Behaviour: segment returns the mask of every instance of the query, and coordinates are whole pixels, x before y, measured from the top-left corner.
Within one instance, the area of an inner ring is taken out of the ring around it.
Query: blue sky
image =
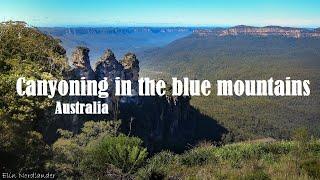
[[[21,20],[35,26],[229,26],[242,24],[259,26],[270,25],[292,26],[303,27],[320,27],[320,0],[218,0],[143,0],[0,0],[0,21],[9,20]]]

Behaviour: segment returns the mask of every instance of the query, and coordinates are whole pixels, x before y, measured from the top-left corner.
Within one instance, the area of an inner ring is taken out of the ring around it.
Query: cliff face
[[[299,28],[284,27],[276,26],[256,27],[240,25],[241,26],[237,26],[225,29],[213,30],[215,29],[207,30],[198,30],[194,33],[200,36],[207,36],[211,35],[218,36],[232,36],[243,35],[264,36],[280,36],[297,38],[310,37],[320,37],[320,33],[318,29],[311,30],[307,29]]]
[[[91,67],[90,63],[89,54],[89,49],[84,47],[79,47],[73,52],[72,57],[72,63],[75,68],[71,71],[75,71],[71,74],[73,75],[73,79],[81,79],[79,78],[84,77],[88,80],[92,80],[95,79],[95,74]]]
[[[79,47],[74,50],[72,62],[74,67],[69,73],[67,79],[79,79],[83,77],[90,79],[102,80],[104,77],[108,78],[109,86],[109,97],[105,99],[82,97],[75,97],[69,98],[64,101],[73,101],[89,102],[93,100],[108,102],[110,115],[82,115],[80,116],[74,115],[70,117],[62,117],[71,125],[62,128],[71,129],[74,133],[78,133],[84,122],[93,119],[97,120],[118,119],[122,120],[121,130],[124,134],[137,136],[143,139],[146,145],[151,152],[158,151],[165,148],[177,151],[183,151],[188,144],[192,144],[198,140],[203,139],[215,141],[219,141],[223,134],[228,131],[214,121],[200,113],[190,105],[190,97],[176,97],[168,95],[161,97],[139,97],[138,95],[139,61],[134,53],[127,53],[121,61],[117,61],[112,51],[107,49],[99,60],[94,66],[94,70],[91,68],[89,56],[89,49],[83,47]],[[130,80],[132,83],[132,92],[133,96],[120,97],[115,95],[115,77],[119,77],[124,80]],[[203,133],[205,129],[209,129],[207,133]],[[204,130],[201,126],[205,126]],[[203,125],[205,123],[209,124]]]

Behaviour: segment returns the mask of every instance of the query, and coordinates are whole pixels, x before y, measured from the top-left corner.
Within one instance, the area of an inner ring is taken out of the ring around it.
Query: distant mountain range
[[[90,56],[91,54],[91,61],[96,61],[105,49],[109,48],[113,50],[117,57],[130,51],[140,55],[144,51],[150,49],[164,46],[175,40],[191,35],[200,36],[229,36],[244,35],[267,36],[280,36],[300,38],[303,37],[320,37],[320,28],[315,29],[297,28],[275,26],[257,27],[240,25],[234,27],[228,28],[210,27],[212,28],[198,27],[69,27],[40,27],[39,29],[43,32],[61,40],[63,45],[67,51],[67,53],[70,57],[73,48],[77,46],[85,46],[91,49]]]
[[[85,46],[90,48],[91,61],[96,61],[106,48],[112,49],[116,56],[120,56],[128,52],[134,52],[137,54],[147,49],[151,48],[164,46],[173,41],[191,34],[196,28],[161,28],[139,27],[78,27],[72,28],[58,27],[50,28],[40,27],[39,29],[43,32],[61,40],[63,45],[67,51],[68,56],[70,57],[72,49],[73,49],[77,46]]]
[[[44,32],[55,36],[61,36],[69,34],[75,35],[88,34],[128,34],[138,32],[145,32],[160,33],[181,32],[189,32],[198,28],[191,28],[193,27],[188,28],[180,27],[167,27],[163,28],[151,27],[69,27],[71,28],[65,27],[40,27],[39,29]]]

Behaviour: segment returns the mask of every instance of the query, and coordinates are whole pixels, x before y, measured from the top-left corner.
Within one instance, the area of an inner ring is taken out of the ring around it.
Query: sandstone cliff
[[[74,51],[72,58],[73,67],[67,75],[66,73],[66,79],[79,79],[84,76],[87,79],[93,79],[100,80],[107,76],[109,84],[109,97],[105,99],[82,97],[70,97],[65,99],[66,102],[76,102],[74,101],[88,102],[95,100],[103,101],[108,103],[110,115],[81,115],[61,116],[66,125],[62,128],[71,130],[77,134],[85,121],[92,120],[103,120],[122,119],[121,130],[124,134],[138,136],[143,139],[150,152],[160,151],[162,149],[170,149],[176,151],[183,151],[188,144],[192,144],[200,140],[220,141],[223,134],[227,133],[227,130],[218,124],[212,119],[202,114],[190,105],[190,97],[176,97],[169,95],[161,97],[157,96],[153,97],[139,97],[138,95],[139,61],[134,53],[127,53],[121,61],[118,61],[111,50],[107,49],[101,57],[95,64],[92,70],[89,57],[89,49],[83,47],[77,47]],[[132,92],[133,96],[127,97],[119,97],[114,95],[115,91],[115,86],[114,81],[117,76],[124,80],[130,80],[132,83]]]
[[[279,36],[296,38],[313,37],[320,37],[319,27],[318,29],[313,29],[295,28],[287,27],[273,26],[257,27],[240,25],[234,27],[222,29],[217,29],[197,30],[196,29],[195,34],[201,36],[207,36],[211,35],[218,36],[232,36],[243,35],[262,36]]]

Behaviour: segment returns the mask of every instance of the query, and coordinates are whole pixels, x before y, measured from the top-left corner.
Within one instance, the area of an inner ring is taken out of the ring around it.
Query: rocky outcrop
[[[89,54],[89,49],[84,47],[77,47],[73,53],[72,56],[72,65],[75,67],[71,70],[73,71],[72,75],[73,75],[72,79],[80,79],[81,77],[85,77],[86,79],[91,80],[95,79],[95,74],[91,67],[90,63]]]
[[[132,92],[131,90],[132,96],[128,96],[121,98],[121,102],[126,103],[130,103],[139,104],[138,91],[139,86],[138,85],[139,73],[140,69],[139,66],[139,62],[135,54],[131,53],[127,53],[124,57],[120,62],[121,63],[123,67],[124,79],[129,80],[131,81],[132,85]]]
[[[135,54],[131,53],[127,53],[124,57],[124,59],[120,61],[124,69],[125,80],[126,79],[131,80],[133,84],[133,89],[137,91],[138,89],[138,85],[139,73],[140,69],[139,66],[139,62],[137,59]]]
[[[76,101],[89,102],[93,100],[97,100],[105,102],[109,104],[109,109],[112,118],[118,118],[119,110],[119,104],[139,104],[140,102],[138,95],[138,90],[139,66],[139,62],[135,54],[131,53],[127,53],[121,61],[119,62],[116,58],[113,52],[109,49],[105,50],[104,54],[101,57],[94,65],[94,70],[91,68],[89,56],[89,49],[85,47],[77,47],[72,54],[72,63],[73,67],[68,75],[67,79],[80,79],[84,77],[88,80],[95,80],[99,81],[107,77],[109,97],[104,99],[99,99],[95,97],[71,97],[69,101]],[[124,96],[120,97],[115,95],[115,80],[118,76],[122,80],[130,80],[132,84],[132,96]]]
[[[120,77],[122,79],[126,78],[124,76],[123,67],[116,59],[113,52],[109,49],[107,49],[104,53],[102,57],[96,62],[95,67],[95,72],[97,80],[101,80],[105,78],[109,79],[108,80],[109,88],[111,90],[110,93],[111,93],[115,92],[113,91],[115,87],[114,81],[116,77]]]
[[[187,145],[195,142],[200,139],[215,140],[220,140],[223,134],[227,132],[224,128],[216,123],[210,118],[200,113],[190,105],[190,97],[177,97],[169,95],[164,96],[142,97],[138,97],[138,82],[140,69],[138,60],[135,54],[131,53],[127,53],[119,63],[111,50],[107,49],[99,60],[96,62],[94,70],[92,70],[89,59],[89,51],[87,48],[79,47],[74,51],[72,61],[74,68],[70,73],[70,77],[79,79],[83,77],[90,79],[102,80],[104,78],[108,78],[109,86],[109,97],[100,101],[106,101],[109,105],[109,111],[111,115],[107,116],[92,116],[88,117],[83,115],[72,117],[72,131],[77,132],[82,126],[83,122],[88,120],[122,119],[121,131],[125,134],[137,136],[143,139],[150,152],[155,152],[164,149],[170,149],[176,151],[183,151]],[[115,81],[116,76],[124,80],[130,80],[132,84],[132,96],[126,96],[120,97],[114,95]],[[201,127],[203,123],[209,123],[209,125],[204,125],[206,129],[210,128],[210,133],[205,135],[201,135],[204,130]],[[83,99],[79,98],[75,100],[89,101],[92,99]]]
[[[296,38],[313,37],[320,37],[320,32],[316,29],[313,30],[301,28],[294,28],[288,27],[272,26],[258,27],[239,25],[241,26],[237,26],[225,29],[215,29],[201,30],[195,31],[196,34],[200,36],[207,36],[211,35],[218,36],[233,36],[242,35],[261,36],[279,36]]]

